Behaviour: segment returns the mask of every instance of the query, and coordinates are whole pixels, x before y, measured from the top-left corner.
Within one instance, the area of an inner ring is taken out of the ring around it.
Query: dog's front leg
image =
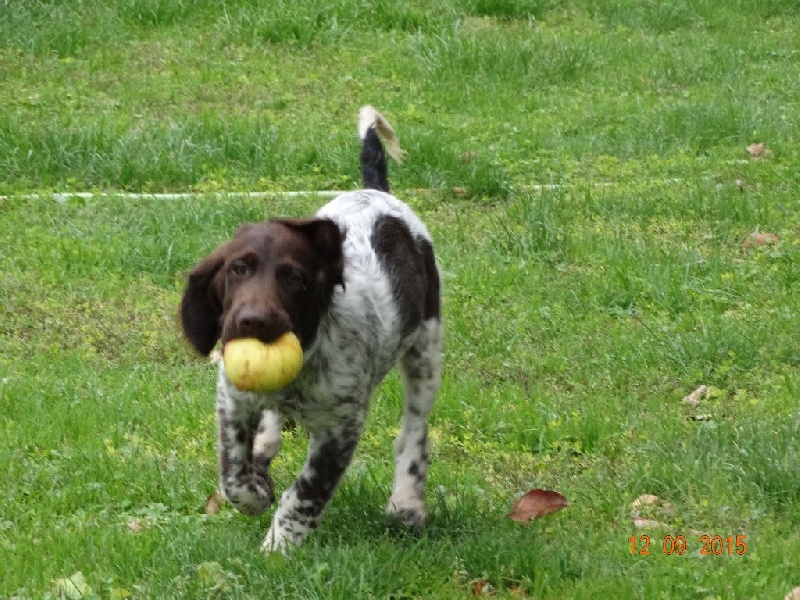
[[[309,449],[306,461],[294,484],[284,492],[262,545],[262,550],[286,552],[290,547],[300,545],[311,531],[318,526],[324,510],[351,460],[361,432],[361,423],[341,429],[329,429],[310,433]]]
[[[253,466],[257,473],[263,473],[267,474],[272,460],[278,452],[282,441],[282,430],[285,419],[280,414],[272,410],[263,410],[261,418],[253,442],[252,450],[253,458]]]
[[[274,501],[273,484],[267,469],[269,463],[263,451],[259,452],[254,461],[253,446],[259,436],[263,437],[264,422],[259,428],[260,413],[256,412],[252,414],[236,410],[235,402],[229,397],[224,389],[218,389],[217,402],[218,430],[218,446],[221,489],[227,499],[241,512],[248,515],[257,515],[263,513]]]

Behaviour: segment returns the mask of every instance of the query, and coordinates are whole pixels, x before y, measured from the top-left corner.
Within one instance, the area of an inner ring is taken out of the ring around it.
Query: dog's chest
[[[234,387],[220,371],[219,391],[232,400],[237,419],[245,420],[266,409],[274,410],[294,419],[310,429],[333,426],[350,421],[354,416],[365,414],[372,393],[410,342],[401,336],[399,315],[392,299],[391,283],[376,261],[367,259],[363,254],[346,269],[348,280],[345,290],[338,290],[330,308],[323,318],[312,347],[308,349],[301,372],[297,379],[284,390],[271,393],[242,392]]]

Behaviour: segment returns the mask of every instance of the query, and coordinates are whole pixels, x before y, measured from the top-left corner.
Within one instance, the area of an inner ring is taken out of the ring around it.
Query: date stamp
[[[690,536],[689,541],[685,535],[666,535],[661,540],[660,548],[665,555],[680,555],[697,550],[701,556],[737,555],[742,556],[747,553],[746,535],[726,536],[703,534]],[[633,535],[629,539],[631,554],[637,556],[645,556],[658,551],[658,540],[644,534],[639,536]]]

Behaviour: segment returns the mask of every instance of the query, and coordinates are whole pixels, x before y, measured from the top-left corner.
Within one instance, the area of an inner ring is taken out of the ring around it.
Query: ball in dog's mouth
[[[223,362],[227,377],[236,387],[243,391],[262,392],[276,391],[286,386],[296,378],[302,368],[303,352],[299,340],[293,332],[287,332],[270,344],[266,344],[255,338],[241,338],[226,342],[223,351]]]

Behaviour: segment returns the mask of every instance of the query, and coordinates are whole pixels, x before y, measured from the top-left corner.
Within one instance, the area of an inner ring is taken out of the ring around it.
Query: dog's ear
[[[211,352],[220,336],[220,318],[222,314],[222,299],[224,292],[224,282],[221,269],[224,263],[228,244],[223,244],[213,253],[204,259],[189,273],[187,285],[182,298],[179,311],[181,324],[186,338],[199,353],[207,355]]]
[[[343,274],[344,266],[343,244],[345,239],[345,233],[334,221],[324,218],[312,218],[314,219],[282,220],[280,222],[291,229],[307,237],[318,254],[321,266],[320,280],[316,283],[320,284],[320,292],[326,300],[322,303],[326,305],[335,286],[340,284],[344,289],[345,285]]]

